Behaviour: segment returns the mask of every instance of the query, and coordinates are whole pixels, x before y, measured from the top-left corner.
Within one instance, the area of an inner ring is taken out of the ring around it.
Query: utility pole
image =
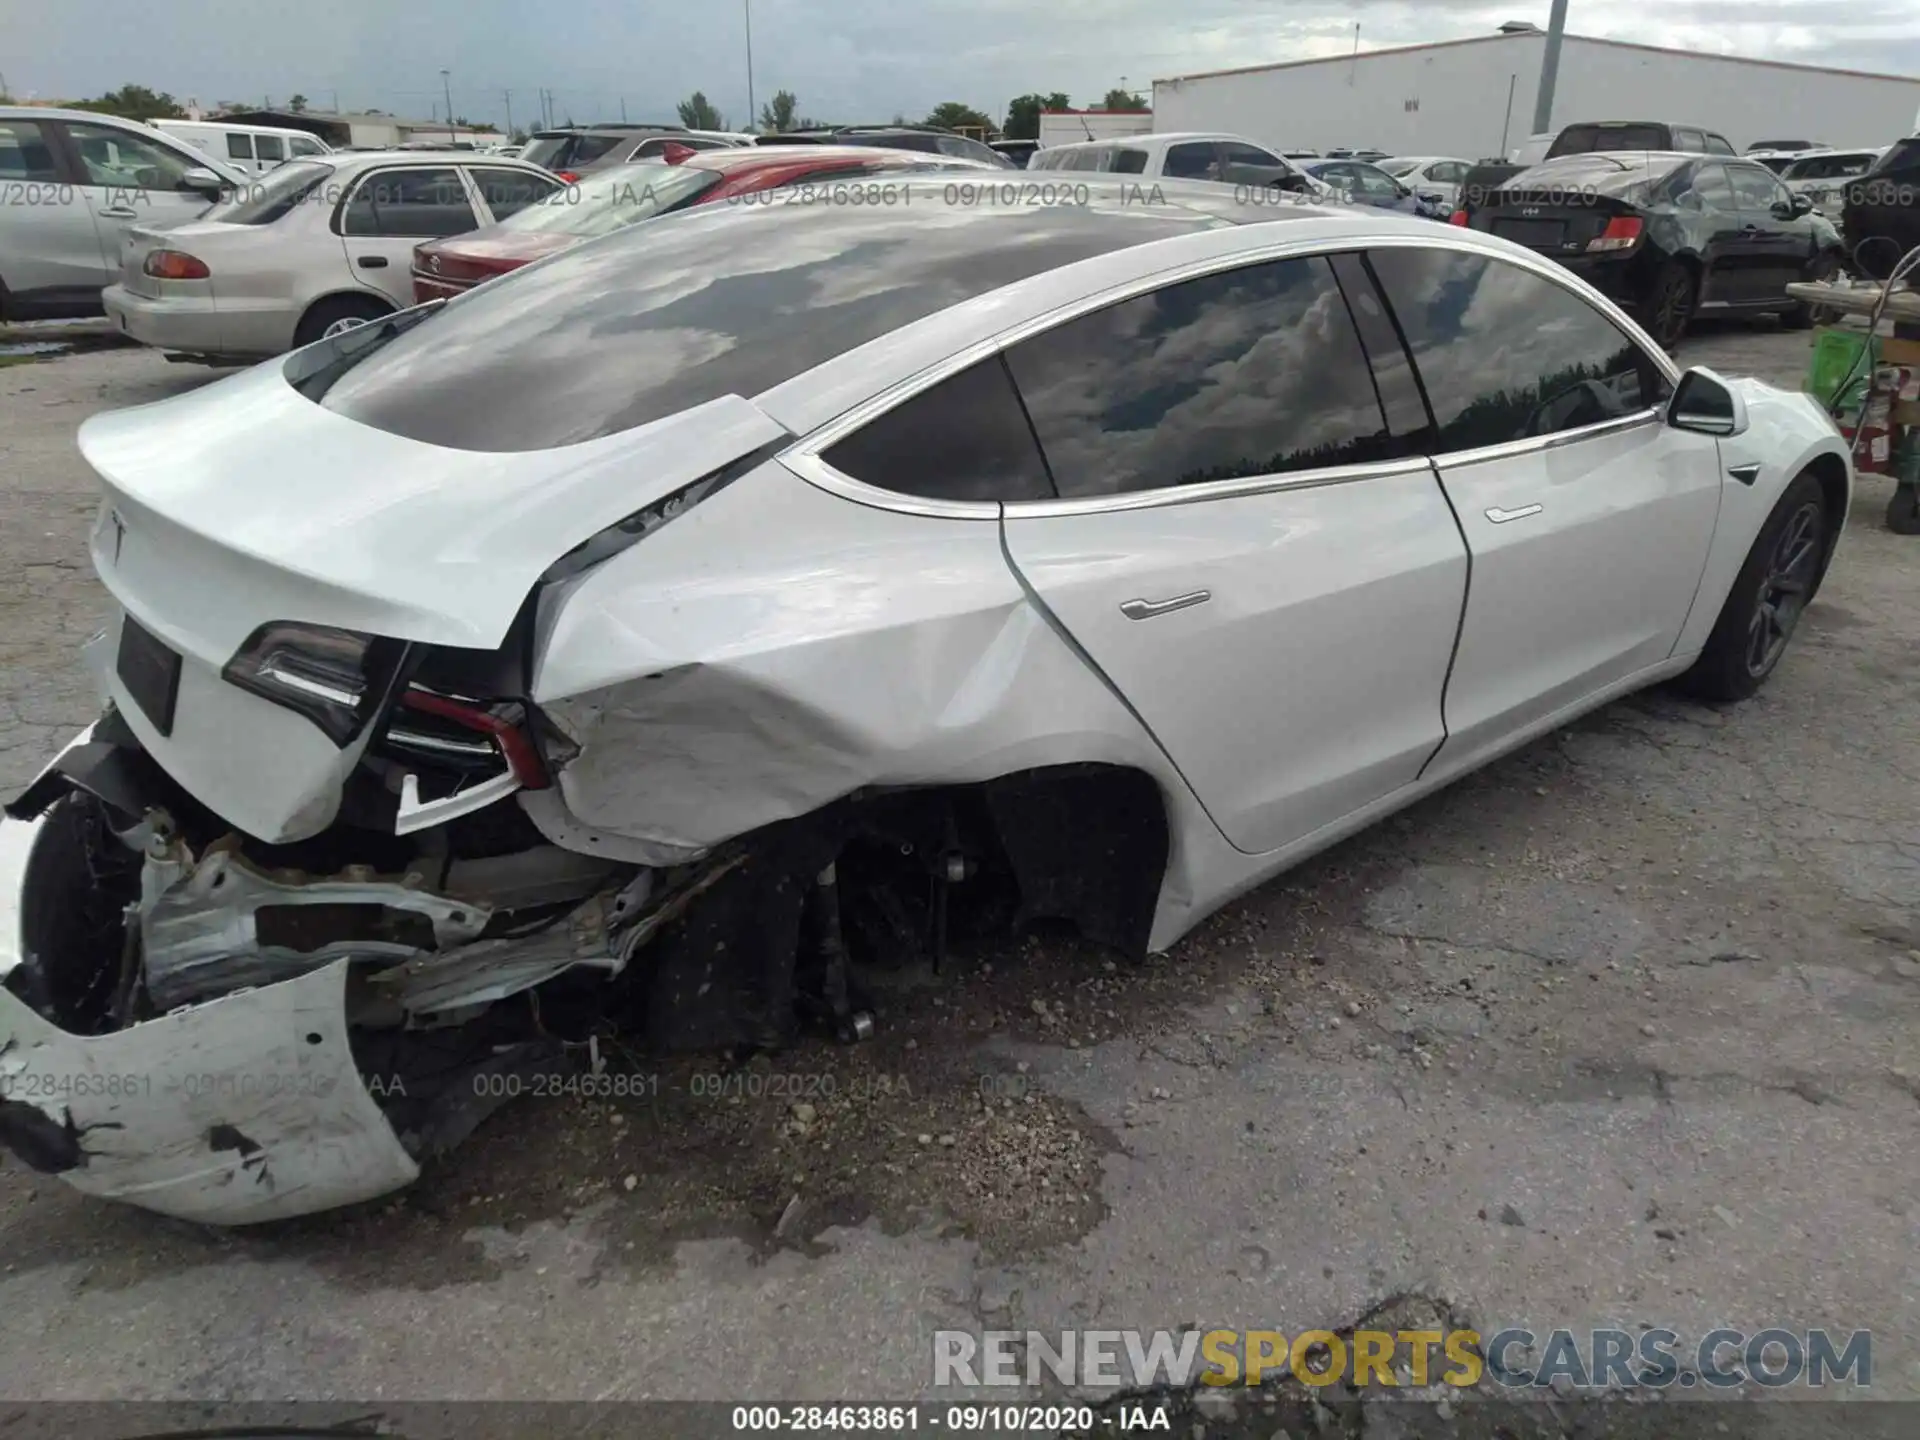
[[[511,90],[506,88],[503,92],[503,99],[505,107],[507,136],[510,142],[515,131],[512,120],[511,103]]]
[[[620,97],[620,109],[621,121],[624,125],[627,121],[627,112],[623,93]]]
[[[1537,92],[1532,134],[1543,134],[1551,128],[1551,118],[1558,67],[1566,19],[1567,0],[1553,0],[1545,44],[1542,68]]]
[[[1509,91],[1503,123],[1502,135],[1498,154],[1504,160],[1509,154],[1509,136],[1512,106],[1517,85],[1517,73],[1511,73]]]
[[[745,23],[746,62],[747,80],[748,110],[747,129],[751,132],[757,127],[757,114],[754,103],[754,93],[751,26],[751,0],[743,0]]]
[[[443,80],[443,93],[446,104],[446,119],[449,137],[450,141],[454,139],[453,118],[453,109],[450,94],[450,72],[448,68],[442,67],[439,72]]]

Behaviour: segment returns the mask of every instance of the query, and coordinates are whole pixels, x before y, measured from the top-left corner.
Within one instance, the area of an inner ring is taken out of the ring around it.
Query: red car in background
[[[684,153],[673,163],[637,163],[596,172],[491,226],[415,247],[412,274],[415,303],[448,298],[482,282],[579,243],[655,217],[701,205],[790,186],[831,182],[889,173],[956,169],[981,170],[1001,168],[958,158],[861,146],[804,145]]]

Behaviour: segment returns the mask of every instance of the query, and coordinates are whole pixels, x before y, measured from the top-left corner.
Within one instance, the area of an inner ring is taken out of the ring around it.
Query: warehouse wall
[[[1471,160],[1498,153],[1512,88],[1508,150],[1529,134],[1545,36],[1530,33],[1208,77],[1155,82],[1155,130],[1232,130],[1279,147],[1373,146],[1397,153],[1455,154]],[[1662,119],[1721,131],[1740,149],[1760,138],[1809,138],[1844,145],[1886,142],[1912,132],[1920,105],[1920,81],[1790,69],[1742,60],[1602,44],[1569,36],[1563,46],[1553,124],[1580,119]]]

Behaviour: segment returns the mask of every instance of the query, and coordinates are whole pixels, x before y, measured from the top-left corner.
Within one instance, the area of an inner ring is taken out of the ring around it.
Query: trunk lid
[[[464,289],[579,243],[579,236],[551,233],[517,233],[509,231],[490,236],[482,235],[462,237],[456,240],[434,242],[416,247],[414,272],[438,283]]]
[[[1624,166],[1608,157],[1596,156],[1590,161],[1537,167],[1516,175],[1489,195],[1472,222],[1474,226],[1557,259],[1587,252],[1615,220],[1644,219],[1654,179],[1645,166]]]
[[[297,352],[182,396],[92,418],[79,429],[80,449],[104,482],[105,500],[92,544],[96,569],[118,602],[171,646],[218,666],[260,625],[277,619],[306,621],[423,643],[479,648],[500,644],[527,593],[551,562],[629,513],[787,434],[781,426],[745,399],[730,395],[620,434],[552,449],[503,454],[446,449],[369,427],[327,409],[294,389],[285,372],[313,352]]]

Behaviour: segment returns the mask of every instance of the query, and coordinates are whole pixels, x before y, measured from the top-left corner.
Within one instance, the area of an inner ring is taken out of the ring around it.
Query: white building
[[[1528,138],[1545,46],[1544,32],[1525,30],[1446,42],[1183,76],[1154,82],[1155,129],[1230,131],[1282,148],[1374,147],[1390,153],[1452,155],[1471,160],[1503,155]],[[1562,41],[1551,128],[1582,120],[1662,120],[1717,131],[1742,150],[1762,139],[1802,139],[1842,145],[1880,145],[1913,132],[1920,105],[1920,79],[1688,52],[1568,35]]]
[[[1042,111],[1038,139],[1039,148],[1086,141],[1113,139],[1151,132],[1155,125],[1152,113],[1098,110],[1070,111]]]

